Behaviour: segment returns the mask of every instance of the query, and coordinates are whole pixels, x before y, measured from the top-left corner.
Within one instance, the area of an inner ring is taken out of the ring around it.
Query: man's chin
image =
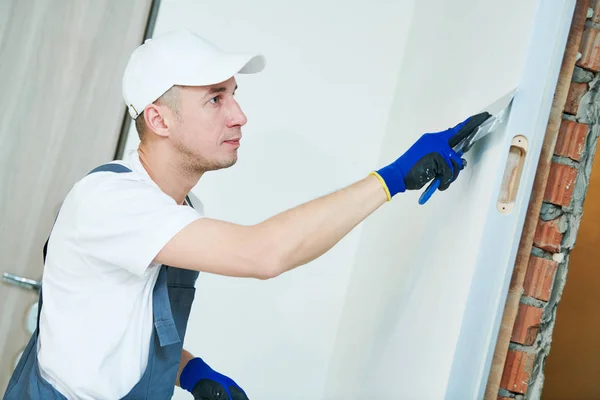
[[[230,168],[236,164],[238,159],[237,156],[229,160],[223,160],[220,162],[213,164],[209,169],[208,167],[207,171],[213,171]]]

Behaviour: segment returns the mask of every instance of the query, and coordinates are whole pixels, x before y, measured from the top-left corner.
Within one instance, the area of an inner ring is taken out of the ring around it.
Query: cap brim
[[[212,85],[223,82],[238,74],[252,74],[260,72],[265,68],[266,60],[263,55],[235,54],[221,54],[218,58],[208,63],[199,70],[192,72],[193,76],[180,77],[177,85],[192,86],[203,86]]]
[[[266,64],[266,60],[263,55],[257,54],[259,55],[252,55],[238,56],[243,60],[247,60],[243,67],[237,73],[244,74],[251,74],[258,73],[264,70]]]

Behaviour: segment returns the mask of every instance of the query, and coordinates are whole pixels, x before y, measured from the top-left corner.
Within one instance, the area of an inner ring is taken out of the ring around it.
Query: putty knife
[[[458,142],[452,149],[461,157],[465,153],[469,151],[475,142],[495,131],[507,117],[510,112],[510,108],[513,99],[516,92],[517,88],[513,89],[501,97],[485,109],[491,115],[470,134]],[[422,205],[426,203],[433,194],[440,186],[440,181],[437,177],[426,189],[419,198],[419,204]]]

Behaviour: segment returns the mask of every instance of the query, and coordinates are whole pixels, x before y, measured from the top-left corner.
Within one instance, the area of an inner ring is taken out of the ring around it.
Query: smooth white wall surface
[[[207,174],[194,191],[203,201],[208,216],[245,224],[257,223],[277,213],[358,180],[370,171],[393,161],[424,132],[444,129],[479,111],[518,83],[537,1],[368,1],[253,1],[208,2],[195,0],[162,0],[154,35],[181,27],[192,29],[225,49],[264,52],[268,67],[259,75],[239,77],[238,100],[248,116],[238,164],[227,170]],[[474,261],[468,246],[476,245],[480,228],[476,221],[478,202],[486,199],[486,170],[495,166],[500,158],[490,137],[488,154],[479,164],[470,156],[470,167],[447,193],[436,193],[425,208],[417,205],[418,193],[404,194],[385,206],[320,259],[269,282],[201,275],[184,347],[241,383],[252,399],[361,399],[366,398],[441,399],[446,387]],[[137,147],[137,135],[132,126],[126,149]],[[189,398],[178,388],[175,399]]]

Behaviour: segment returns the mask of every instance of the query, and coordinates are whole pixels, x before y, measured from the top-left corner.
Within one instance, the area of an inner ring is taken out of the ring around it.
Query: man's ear
[[[169,136],[168,124],[169,120],[168,116],[170,112],[166,107],[160,105],[154,104],[149,104],[145,109],[143,114],[145,119],[146,125],[148,129],[160,136],[165,137]]]

